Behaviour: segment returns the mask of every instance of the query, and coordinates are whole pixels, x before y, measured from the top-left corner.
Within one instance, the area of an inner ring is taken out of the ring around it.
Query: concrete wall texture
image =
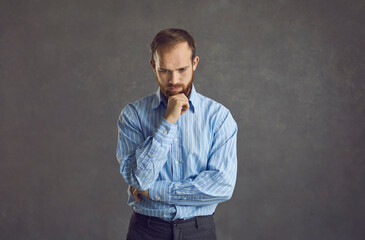
[[[219,239],[288,240],[328,239],[333,240],[364,240],[365,204],[364,184],[365,138],[365,60],[364,56],[365,36],[365,3],[359,0],[308,1],[292,0],[252,1],[248,0],[194,1],[133,1],[101,0],[25,1],[15,0],[0,2],[0,208],[0,239],[50,239],[55,240],[98,239],[125,239],[131,210],[127,205],[127,186],[119,172],[119,165],[115,157],[117,134],[116,122],[122,108],[128,103],[155,91],[158,86],[149,64],[149,45],[158,30],[170,27],[186,28],[195,38],[200,62],[195,75],[195,84],[197,91],[229,107],[238,124],[238,177],[235,191],[231,200],[218,206],[215,217]]]

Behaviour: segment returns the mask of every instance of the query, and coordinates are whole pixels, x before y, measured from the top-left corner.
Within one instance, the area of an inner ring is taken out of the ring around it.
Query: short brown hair
[[[181,29],[169,28],[170,29],[165,29],[159,32],[154,38],[151,44],[150,50],[151,52],[151,60],[155,61],[154,60],[154,56],[158,48],[166,46],[173,46],[179,43],[183,42],[187,42],[192,51],[192,62],[195,57],[195,42],[192,36],[185,30]]]

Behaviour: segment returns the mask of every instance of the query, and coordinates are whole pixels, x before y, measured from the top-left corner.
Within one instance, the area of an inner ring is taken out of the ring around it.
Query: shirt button
[[[167,134],[167,131],[163,131],[163,134]]]
[[[174,141],[177,142],[177,138],[175,138]]]
[[[175,163],[178,164],[180,163],[176,160]]]
[[[156,197],[156,200],[160,200],[160,197]]]
[[[150,157],[152,157],[152,154],[150,153],[147,155]]]

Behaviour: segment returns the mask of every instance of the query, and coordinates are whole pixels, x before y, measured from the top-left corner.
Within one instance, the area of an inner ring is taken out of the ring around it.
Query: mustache
[[[171,88],[176,88],[180,87],[184,88],[184,85],[182,84],[170,84],[166,87]]]

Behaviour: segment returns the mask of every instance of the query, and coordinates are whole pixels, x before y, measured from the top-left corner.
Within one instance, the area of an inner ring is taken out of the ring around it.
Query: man
[[[236,147],[237,125],[228,109],[222,105],[196,92],[193,82],[194,73],[199,61],[199,57],[195,55],[195,40],[183,29],[166,29],[159,32],[152,41],[150,62],[160,88],[154,93],[126,106],[121,112],[118,122],[118,142],[116,155],[120,165],[120,172],[129,186],[129,196],[128,203],[134,210],[130,222],[127,239],[200,239],[216,239],[216,235],[213,215],[218,203],[225,201],[231,198],[235,184],[237,167]]]

